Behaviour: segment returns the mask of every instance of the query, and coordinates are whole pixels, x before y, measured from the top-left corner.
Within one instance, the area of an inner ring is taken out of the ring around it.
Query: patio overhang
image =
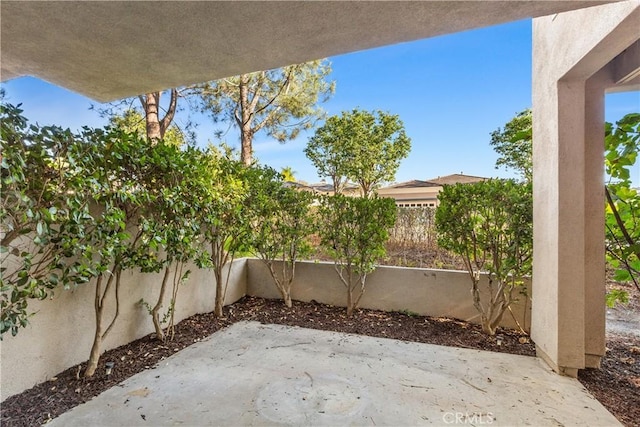
[[[31,75],[103,102],[160,90],[386,45],[414,40],[527,18],[553,14],[605,3],[599,0],[537,1],[425,1],[278,2],[258,1],[133,2],[129,1],[61,2],[38,1],[28,2],[5,0],[0,3],[1,31],[1,80]]]

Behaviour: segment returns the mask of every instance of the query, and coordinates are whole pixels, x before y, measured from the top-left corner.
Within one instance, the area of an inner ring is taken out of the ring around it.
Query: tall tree
[[[148,129],[145,117],[136,109],[131,108],[119,114],[112,115],[109,119],[110,124],[128,133],[136,134],[139,138],[148,138]],[[179,147],[186,143],[186,139],[185,135],[177,126],[169,126],[162,135],[161,139],[168,145]]]
[[[163,139],[175,115],[179,93],[175,87],[170,90],[170,100],[164,116],[160,118],[160,104],[162,92],[153,92],[138,96],[144,112],[146,127],[147,138],[152,141],[157,141]]]
[[[518,114],[505,125],[503,129],[499,128],[492,133],[490,144],[500,156],[496,162],[496,168],[503,166],[508,169],[513,169],[520,174],[526,182],[532,182],[533,167],[532,158],[532,113],[530,109],[526,109]]]
[[[229,122],[236,125],[240,132],[241,152],[241,161],[248,166],[253,162],[253,138],[258,132],[262,131],[282,143],[295,138],[303,130],[311,128],[325,113],[317,104],[326,101],[334,92],[334,83],[327,80],[331,68],[328,60],[318,60],[311,62],[289,66],[282,68],[245,74],[204,84],[199,86],[203,110],[211,113],[215,121]]]
[[[134,132],[144,138],[149,139],[152,143],[169,138],[180,140],[185,140],[191,135],[176,126],[174,121],[178,108],[179,98],[192,99],[199,93],[200,89],[194,86],[180,88],[173,88],[166,91],[153,92],[141,95],[137,97],[124,99],[108,105],[98,110],[101,115],[109,118],[110,123],[130,132]],[[188,122],[186,128],[188,129],[192,124]],[[162,95],[168,95],[168,99]]]
[[[319,175],[333,179],[334,193],[340,193],[347,181],[351,180],[359,184],[363,196],[367,197],[384,182],[392,181],[402,159],[407,157],[411,148],[411,142],[405,132],[403,123],[398,116],[379,111],[374,113],[355,109],[350,112],[344,112],[339,116],[331,116],[310,140],[304,152],[318,169]]]

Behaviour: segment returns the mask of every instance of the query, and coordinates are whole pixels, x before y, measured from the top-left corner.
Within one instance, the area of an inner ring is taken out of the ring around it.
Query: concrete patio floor
[[[620,424],[577,380],[556,375],[537,358],[400,341],[252,322],[242,322],[218,332],[206,340],[195,344],[164,360],[155,368],[138,374],[90,401],[64,414],[49,424],[55,426],[159,426],[172,425],[195,426],[293,425],[304,426],[382,425],[397,426],[431,425],[554,426],[612,426]]]

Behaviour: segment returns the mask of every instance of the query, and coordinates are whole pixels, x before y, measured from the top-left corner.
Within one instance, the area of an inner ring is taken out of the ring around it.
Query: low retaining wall
[[[21,329],[16,337],[7,336],[0,344],[1,370],[1,401],[50,378],[61,371],[87,360],[92,343],[95,325],[93,303],[95,285],[88,284],[71,291],[59,290],[51,300],[30,302],[30,308],[37,311],[27,328]],[[407,310],[422,315],[450,317],[478,323],[479,316],[472,303],[467,272],[382,266],[367,278],[366,290],[359,307],[391,311]],[[154,332],[151,319],[146,309],[138,304],[141,298],[150,303],[155,300],[162,277],[158,275],[124,272],[121,294],[120,318],[103,344],[103,352],[128,343]],[[299,262],[292,291],[293,300],[314,301],[339,306],[345,306],[346,292],[334,269],[333,263],[319,262]],[[226,303],[230,304],[247,295],[269,298],[281,298],[265,265],[258,259],[238,259],[232,264]],[[176,306],[176,322],[195,314],[213,311],[215,298],[214,278],[212,272],[193,267],[190,279],[181,289]],[[530,304],[525,304],[523,299],[513,306],[513,312],[522,326],[528,330],[530,323]],[[515,328],[516,324],[508,313],[503,320],[503,327]],[[114,307],[109,305],[104,318],[109,319]]]
[[[480,323],[480,316],[473,305],[469,273],[461,271],[381,266],[367,277],[365,292],[358,307],[390,311],[406,310],[422,315],[440,317],[450,317],[476,323]],[[314,301],[337,306],[346,306],[346,290],[334,269],[334,264],[329,262],[301,262],[296,265],[296,275],[292,288],[292,299],[302,301]],[[266,267],[259,259],[248,259],[247,294],[267,298],[281,298]],[[531,302],[522,295],[518,302],[512,305],[513,317],[507,311],[501,325],[508,328],[517,329],[515,318],[525,330],[529,331],[531,315]],[[486,302],[488,294],[488,286],[487,275],[482,275],[480,284],[481,296]],[[525,282],[525,289],[530,289],[530,279]]]
[[[94,297],[96,284],[90,283],[71,291],[57,290],[51,300],[29,302],[29,310],[38,312],[30,319],[30,325],[20,330],[16,337],[7,336],[0,342],[1,374],[1,400],[49,379],[56,374],[88,359],[95,330]],[[120,314],[114,327],[103,343],[103,351],[118,347],[154,332],[152,321],[147,309],[137,303],[142,299],[149,303],[156,301],[163,274],[144,274],[127,271],[122,273],[122,283],[120,291]],[[175,316],[176,323],[195,314],[213,311],[215,299],[215,281],[211,272],[193,266],[189,281],[182,286],[177,298]],[[233,264],[226,297],[227,305],[234,302],[246,295],[246,259],[238,259]],[[115,308],[112,303],[105,307],[104,320],[109,323]],[[171,292],[167,292],[164,310],[168,307]]]

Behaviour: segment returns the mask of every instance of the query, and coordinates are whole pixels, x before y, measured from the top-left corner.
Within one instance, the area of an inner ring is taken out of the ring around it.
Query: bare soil
[[[74,366],[51,379],[2,402],[0,420],[2,426],[30,426],[41,425],[141,371],[152,367],[163,359],[235,322],[247,320],[358,334],[418,342],[535,356],[534,346],[526,335],[510,330],[499,330],[503,339],[500,346],[495,338],[485,335],[478,326],[453,319],[418,316],[408,312],[387,312],[360,309],[349,318],[343,308],[311,302],[307,303],[295,301],[293,308],[288,309],[280,301],[246,297],[224,309],[224,318],[215,318],[212,313],[196,315],[176,324],[175,339],[162,344],[151,335],[105,353],[101,356],[101,366],[110,361],[116,363],[112,373],[108,377],[103,369],[90,379],[81,378],[85,365]],[[608,336],[607,352],[601,370],[585,370],[580,373],[579,380],[626,426],[637,426],[640,419],[640,340],[636,334]]]

